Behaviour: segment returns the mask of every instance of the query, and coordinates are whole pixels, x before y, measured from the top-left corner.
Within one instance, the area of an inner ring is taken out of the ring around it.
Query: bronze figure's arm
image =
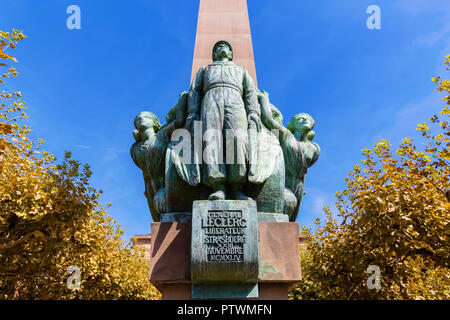
[[[203,93],[202,95],[203,83],[204,67],[201,67],[198,71],[196,75],[191,84],[188,96],[187,109],[188,115],[186,119],[185,127],[189,130],[193,120],[199,120],[199,115],[201,108],[202,99]]]
[[[256,125],[258,132],[261,126],[261,121],[260,119],[261,115],[261,111],[260,106],[258,102],[257,90],[254,84],[253,80],[250,75],[246,69],[244,69],[243,90],[244,88],[243,98],[248,118],[249,126],[250,126],[252,122]]]

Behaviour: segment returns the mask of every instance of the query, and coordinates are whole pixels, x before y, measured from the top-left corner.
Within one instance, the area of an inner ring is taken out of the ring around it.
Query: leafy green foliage
[[[100,192],[89,186],[89,179],[92,174],[90,167],[72,159],[70,153],[66,152],[63,162],[57,165],[55,157],[42,149],[42,139],[36,142],[29,139],[30,128],[20,123],[26,116],[20,92],[1,91],[0,100],[0,299],[159,299],[161,294],[148,281],[149,266],[141,251],[133,249],[130,243],[126,244],[121,238],[123,232],[108,215],[98,202]],[[6,60],[17,61],[13,56],[4,53],[15,48],[17,42],[25,38],[22,32],[14,29],[12,33],[0,32],[0,62],[0,67],[9,69],[2,76],[2,80],[19,75],[13,67],[8,67]],[[72,265],[79,266],[81,273],[80,289],[69,289],[66,283],[68,279],[67,268]]]
[[[450,170],[449,163],[450,129],[448,119],[450,112],[450,90],[449,81],[433,78],[438,87],[438,91],[447,93],[443,100],[446,104],[437,116],[430,117],[431,124],[419,124],[417,129],[426,141],[420,151],[411,138],[404,138],[395,152],[387,140],[382,140],[371,149],[363,150],[362,166],[356,165],[345,180],[347,189],[337,193],[338,218],[326,207],[326,225],[318,226],[317,231],[309,236],[305,250],[302,254],[302,268],[304,279],[291,293],[292,299],[450,299],[450,226]],[[381,288],[369,290],[365,283],[370,275],[365,272],[369,265],[378,265],[381,271]],[[449,71],[450,55],[444,63]]]

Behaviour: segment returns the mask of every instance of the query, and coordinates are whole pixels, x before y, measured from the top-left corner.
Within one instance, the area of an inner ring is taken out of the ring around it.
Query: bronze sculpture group
[[[307,114],[301,113],[294,116],[284,128],[282,113],[270,103],[267,92],[258,90],[246,69],[233,63],[233,53],[231,45],[225,41],[218,41],[212,49],[213,63],[199,69],[191,84],[189,91],[181,93],[177,104],[166,114],[166,124],[162,125],[154,114],[147,111],[139,113],[134,122],[135,129],[133,134],[136,141],[131,148],[131,155],[136,165],[142,170],[145,183],[145,194],[154,221],[160,221],[161,215],[167,213],[192,213],[192,203],[196,200],[256,200],[258,212],[288,215],[289,221],[295,221],[303,198],[305,177],[308,168],[316,162],[320,154],[320,148],[314,141],[314,119]]]

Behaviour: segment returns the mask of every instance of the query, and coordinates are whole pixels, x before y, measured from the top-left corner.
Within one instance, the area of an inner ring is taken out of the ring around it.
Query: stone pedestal
[[[288,290],[296,284],[301,278],[299,255],[299,238],[298,223],[292,222],[258,222],[258,231],[259,263],[258,282],[259,300],[278,300],[287,299]],[[186,222],[161,222],[151,224],[152,244],[150,262],[150,280],[162,293],[164,300],[174,300],[191,299],[191,272],[190,268],[191,244],[191,224]]]
[[[251,300],[288,300],[288,292],[291,287],[286,283],[259,283],[259,299],[248,299]],[[192,300],[191,287],[191,283],[175,283],[171,284],[167,283],[157,288],[162,292],[163,300]]]

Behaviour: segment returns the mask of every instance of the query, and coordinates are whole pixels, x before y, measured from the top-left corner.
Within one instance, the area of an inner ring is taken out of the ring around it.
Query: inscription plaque
[[[202,222],[202,227],[205,233],[204,242],[207,248],[207,260],[210,261],[235,262],[244,262],[244,245],[246,241],[245,230],[247,227],[247,222],[240,210],[219,211],[209,210],[206,218]]]
[[[235,298],[258,297],[257,283],[258,271],[258,260],[257,215],[256,203],[252,200],[247,201],[235,200],[223,200],[221,201],[195,201],[193,205],[192,221],[191,268],[192,294],[193,298]]]

